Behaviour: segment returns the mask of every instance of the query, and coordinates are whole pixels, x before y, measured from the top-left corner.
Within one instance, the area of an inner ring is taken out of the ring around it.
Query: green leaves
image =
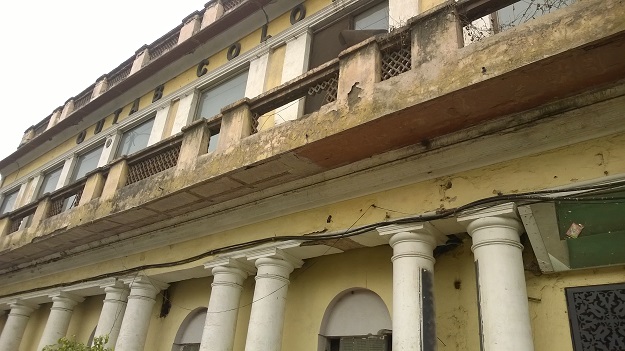
[[[88,346],[78,341],[67,339],[69,338],[64,337],[59,340],[57,344],[44,347],[43,351],[114,351],[110,348],[105,348],[105,345],[108,341],[108,335],[104,336],[96,337],[93,341],[93,346]]]

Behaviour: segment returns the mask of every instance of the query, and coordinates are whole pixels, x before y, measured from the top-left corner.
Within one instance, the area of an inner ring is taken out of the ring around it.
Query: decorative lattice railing
[[[149,46],[150,61],[152,61],[163,55],[163,54],[167,52],[177,45],[178,40],[180,32],[179,29],[168,34],[162,38],[158,40]]]
[[[175,167],[177,164],[181,146],[181,138],[176,138],[175,140],[169,141],[165,144],[154,148],[147,149],[132,156],[128,161],[128,174],[126,182],[127,185],[134,183],[171,168]]]
[[[380,43],[381,65],[381,80],[386,80],[406,72],[410,70],[412,58],[411,53],[411,39],[410,32],[406,30],[403,30],[386,38]]]
[[[60,189],[51,194],[49,207],[47,213],[48,218],[59,214],[76,207],[79,205],[86,181],[86,178],[83,180]]]
[[[303,97],[322,95],[322,105],[336,101],[337,97],[339,68],[338,59],[335,59],[295,79],[269,91],[262,95],[250,101],[250,109],[254,117],[253,131],[257,132],[258,117],[273,110],[278,109],[290,103]]]
[[[224,12],[227,12],[233,9],[244,2],[246,0],[226,0],[222,2],[224,10]]]
[[[37,202],[29,205],[12,212],[9,217],[10,221],[9,228],[7,234],[13,233],[21,229],[25,228],[29,226],[31,222],[37,207]]]
[[[107,90],[112,88],[113,87],[118,84],[129,76],[132,66],[132,62],[130,62],[120,67],[112,72],[108,75],[108,85]]]
[[[85,91],[78,96],[74,99],[74,110],[77,110],[81,108],[87,104],[91,99],[93,88],[94,87],[91,87]]]

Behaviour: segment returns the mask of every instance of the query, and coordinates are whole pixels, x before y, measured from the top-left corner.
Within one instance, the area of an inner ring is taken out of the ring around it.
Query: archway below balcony
[[[172,351],[184,351],[199,350],[201,339],[207,313],[207,307],[200,307],[202,308],[197,308],[190,312],[181,324],[176,335],[172,349]]]
[[[369,346],[383,344],[390,346],[391,330],[391,319],[390,314],[384,302],[379,295],[370,290],[361,288],[352,288],[339,293],[331,302],[326,309],[322,322],[319,335],[318,351],[339,351],[341,343],[351,343],[350,350],[367,350]]]

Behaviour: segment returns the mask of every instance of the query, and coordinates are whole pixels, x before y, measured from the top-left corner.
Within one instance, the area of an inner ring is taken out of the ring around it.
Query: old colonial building
[[[113,69],[26,131],[19,147],[0,163],[2,177],[0,217],[0,351],[39,351],[64,336],[89,344],[95,336],[105,336],[116,351],[238,351],[625,350],[625,2],[618,0],[458,0],[304,0],[216,0],[184,19],[181,24]]]

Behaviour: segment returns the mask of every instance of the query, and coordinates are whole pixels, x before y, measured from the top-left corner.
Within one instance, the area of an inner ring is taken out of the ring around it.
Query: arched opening
[[[172,349],[172,351],[198,351],[200,346],[202,335],[207,313],[207,308],[203,307],[194,310],[185,318],[177,332]]]
[[[374,350],[387,351],[391,350],[391,319],[389,311],[380,296],[370,290],[359,288],[355,288],[344,291],[336,296],[326,309],[322,322],[319,335],[318,351],[361,351]]]

